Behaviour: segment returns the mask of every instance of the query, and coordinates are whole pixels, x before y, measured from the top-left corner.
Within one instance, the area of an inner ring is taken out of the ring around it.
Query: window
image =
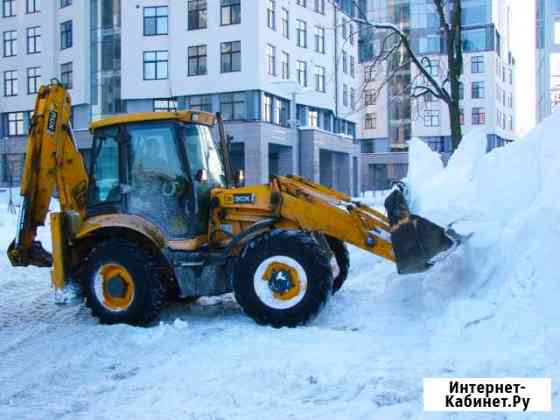
[[[513,72],[510,68],[508,71],[509,79],[509,84],[512,85],[513,83]]]
[[[221,25],[225,26],[226,25],[241,24],[241,7],[240,0],[221,0]]]
[[[296,4],[303,7],[306,7],[306,0],[296,0]]]
[[[315,90],[319,92],[325,92],[325,76],[326,74],[325,67],[319,66],[315,66]]]
[[[17,71],[13,70],[4,72],[4,96],[8,97],[9,96],[16,96],[18,93],[18,86]]]
[[[208,112],[212,112],[212,97],[209,95],[196,95],[189,97],[189,109],[203,111]]]
[[[480,29],[476,29],[464,30],[462,34],[463,40],[463,48],[465,52],[483,51],[487,50],[488,46],[489,37],[485,28]]]
[[[431,59],[433,60],[429,60],[428,68],[427,69],[430,75],[434,77],[437,77],[439,74],[439,60],[437,60]]]
[[[40,0],[26,0],[26,12],[27,14],[31,14],[39,12],[40,4]]]
[[[355,78],[355,58],[354,56],[350,56],[349,58],[350,68],[350,73],[351,77]]]
[[[63,8],[71,5],[72,4],[72,0],[60,0],[60,8]]]
[[[324,15],[325,13],[325,0],[314,0],[314,11],[316,12]]]
[[[3,56],[8,57],[17,56],[17,33],[14,29],[10,31],[3,32]]]
[[[376,93],[375,89],[366,89],[364,92],[364,100],[365,106],[375,105],[376,101]]]
[[[424,126],[427,127],[439,127],[440,123],[440,111],[438,110],[425,110],[424,113]]]
[[[513,108],[513,96],[511,92],[509,93],[508,94],[508,106],[509,108]]]
[[[462,108],[460,108],[460,125],[464,125],[464,109]]]
[[[478,81],[476,82],[472,82],[471,93],[472,100],[473,99],[481,99],[485,97],[485,93],[484,82],[482,81]]]
[[[325,29],[322,27],[316,26],[315,29],[315,51],[321,53],[325,54]]]
[[[70,20],[60,24],[60,48],[61,50],[65,49],[73,47],[72,46],[72,21]]]
[[[275,0],[268,0],[267,17],[267,25],[270,29],[275,30],[276,30],[276,5]]]
[[[485,113],[484,108],[476,107],[472,109],[472,124],[475,125],[481,125],[485,124]]]
[[[508,115],[509,126],[509,130],[514,130],[513,116],[512,118],[511,114],[509,117]]]
[[[172,98],[168,99],[154,99],[153,104],[153,108],[154,112],[176,112],[177,110],[178,103],[176,99]]]
[[[471,57],[471,73],[475,74],[478,73],[483,73],[484,71],[484,56],[475,56]]]
[[[221,43],[221,72],[224,73],[241,71],[241,43],[242,42],[238,41],[231,42]]]
[[[270,95],[264,94],[263,99],[263,115],[262,120],[268,122],[272,122],[272,98]]]
[[[344,74],[348,74],[348,54],[343,49],[342,54],[342,62],[343,72]]]
[[[344,106],[348,106],[348,94],[349,94],[348,90],[348,86],[345,84],[343,84],[343,104]]]
[[[143,80],[162,80],[168,78],[168,51],[162,50],[158,51],[143,51]]]
[[[41,76],[40,67],[32,67],[27,69],[27,94],[35,94],[39,91],[40,83]]]
[[[368,129],[375,129],[376,127],[376,113],[366,113],[365,116],[365,128]]]
[[[143,32],[144,36],[164,35],[168,34],[168,6],[161,6],[159,7],[144,7],[143,12]]]
[[[342,18],[341,25],[342,37],[345,41],[348,37],[348,32],[347,23],[346,19]]]
[[[267,48],[267,73],[270,75],[275,76],[276,74],[276,48],[268,43]]]
[[[307,62],[299,60],[297,62],[297,79],[299,84],[303,87],[307,87]]]
[[[350,45],[352,45],[353,46],[355,42],[354,29],[353,23],[351,21],[349,24],[349,39]]]
[[[463,82],[459,82],[459,98],[460,100],[464,99],[464,84]]]
[[[73,66],[72,62],[67,62],[69,63],[65,63],[61,64],[61,83],[68,89],[72,89],[73,87]]]
[[[307,23],[301,19],[297,19],[296,24],[297,42],[297,46],[303,48],[307,48]]]
[[[241,120],[246,118],[245,93],[229,93],[220,95],[220,107],[222,115],[224,120]]]
[[[287,9],[283,8],[281,10],[282,34],[285,38],[289,39],[289,12]]]
[[[318,126],[318,111],[312,110],[311,109],[308,113],[308,126],[311,128],[317,128]]]
[[[7,114],[8,128],[8,136],[24,135],[24,112],[12,112]]]
[[[12,17],[16,15],[16,13],[15,0],[2,0],[2,15],[4,18],[8,17]]]
[[[276,99],[276,103],[274,121],[275,123],[284,126],[288,125],[287,124],[287,106],[286,101],[285,101],[281,99]]]
[[[207,45],[200,45],[198,46],[192,46],[188,48],[188,75],[190,76],[203,75],[207,74]]]
[[[288,80],[290,77],[289,55],[289,54],[283,50],[282,54],[281,63],[281,70],[282,72],[281,76],[283,80]]]
[[[350,88],[350,106],[352,110],[355,110],[356,103],[355,102],[355,90],[354,88]]]
[[[41,36],[41,29],[39,26],[27,28],[27,53],[30,54],[41,53],[41,46],[40,42]]]
[[[375,66],[373,65],[366,65],[364,69],[364,79],[366,82],[370,82],[375,80]]]
[[[189,0],[188,5],[188,30],[195,30],[207,28],[207,0]]]

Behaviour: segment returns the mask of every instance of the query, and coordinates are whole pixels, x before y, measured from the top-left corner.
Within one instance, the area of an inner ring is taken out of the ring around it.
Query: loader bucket
[[[391,239],[396,261],[398,274],[408,274],[424,272],[433,266],[435,259],[458,244],[456,240],[450,236],[445,229],[428,220],[416,215],[412,215],[407,204],[401,187],[394,190],[385,201],[385,205],[391,229]]]

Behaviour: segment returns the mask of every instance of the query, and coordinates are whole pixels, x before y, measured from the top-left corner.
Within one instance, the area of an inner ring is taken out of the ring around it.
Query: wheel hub
[[[128,287],[123,278],[119,275],[116,276],[111,278],[106,281],[107,292],[111,297],[116,298],[125,298]]]
[[[300,294],[301,290],[301,283],[297,270],[287,264],[279,262],[271,262],[262,277],[264,281],[268,282],[268,286],[271,291],[274,298],[280,300],[289,300]]]
[[[285,270],[279,270],[277,271],[273,271],[271,278],[268,283],[271,290],[275,293],[281,294],[286,292],[294,286],[290,276],[289,272]]]

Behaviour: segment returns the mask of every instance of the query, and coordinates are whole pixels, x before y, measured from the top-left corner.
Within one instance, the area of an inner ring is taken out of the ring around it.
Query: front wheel
[[[332,292],[332,273],[329,262],[331,256],[306,232],[277,230],[271,233],[263,235],[248,244],[239,258],[234,272],[233,287],[236,299],[246,313],[258,323],[275,327],[293,327],[304,324],[314,318],[327,301]]]
[[[160,273],[158,260],[152,253],[138,245],[123,239],[109,239],[95,246],[87,257],[85,267],[81,275],[81,281],[86,297],[86,303],[91,309],[93,315],[99,318],[100,322],[106,324],[125,323],[135,325],[144,325],[149,323],[157,317],[167,301],[167,291]]]

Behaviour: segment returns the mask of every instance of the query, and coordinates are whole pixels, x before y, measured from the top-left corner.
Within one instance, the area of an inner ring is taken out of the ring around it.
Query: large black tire
[[[100,243],[92,249],[86,259],[84,268],[80,273],[80,279],[86,299],[86,304],[101,323],[108,324],[124,323],[134,325],[147,325],[157,318],[162,308],[167,304],[168,292],[162,274],[159,261],[153,253],[143,247],[126,240],[120,239],[109,239]],[[103,268],[113,265],[126,269],[133,284],[134,292],[127,305],[117,309],[108,307],[99,290],[99,273]],[[96,278],[97,277],[98,292],[96,295]]]
[[[332,273],[329,262],[330,256],[316,241],[313,237],[304,232],[278,230],[262,235],[249,243],[243,251],[236,264],[233,277],[233,287],[236,299],[246,314],[262,325],[270,325],[277,328],[284,327],[293,327],[305,324],[315,317],[326,303],[332,293]],[[262,297],[262,288],[271,286],[257,273],[269,264],[276,263],[282,261],[297,268],[298,272],[303,271],[307,284],[294,299],[285,304],[293,306],[279,308],[274,304],[278,302],[283,305],[285,301],[265,302]],[[259,281],[266,282],[257,292],[256,288]]]
[[[339,267],[339,273],[333,281],[333,294],[340,290],[340,289],[346,280],[349,272],[350,263],[350,259],[349,252],[347,248],[345,243],[333,237],[325,235],[326,239],[331,249],[335,256],[337,263]]]

